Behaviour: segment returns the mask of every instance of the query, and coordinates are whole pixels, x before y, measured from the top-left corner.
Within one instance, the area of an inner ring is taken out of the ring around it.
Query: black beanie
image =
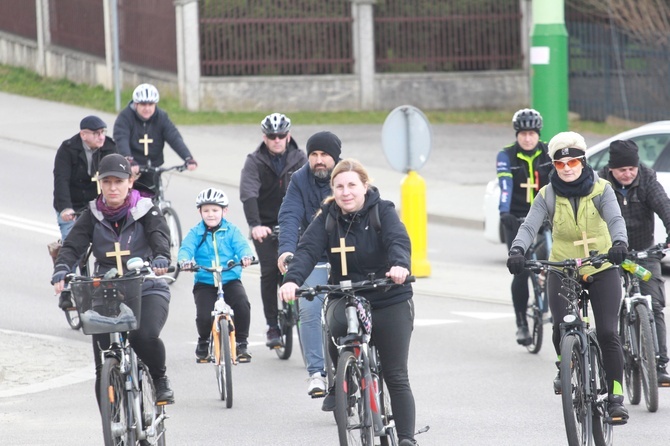
[[[312,152],[317,150],[322,151],[330,155],[336,163],[339,161],[341,150],[341,140],[334,134],[327,131],[322,131],[311,136],[306,143],[306,148],[308,156]]]
[[[638,167],[639,165],[638,147],[634,141],[630,140],[615,140],[610,144],[609,155],[609,160],[608,167],[613,168],[630,167],[628,166]]]

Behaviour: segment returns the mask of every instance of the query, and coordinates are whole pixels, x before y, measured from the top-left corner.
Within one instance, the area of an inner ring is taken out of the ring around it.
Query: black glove
[[[627,245],[622,241],[615,241],[611,247],[608,252],[608,257],[609,261],[617,265],[619,265],[626,259],[628,251]]]
[[[519,225],[519,221],[518,218],[508,212],[504,212],[500,214],[500,218],[502,225],[512,230]]]
[[[507,266],[510,273],[516,275],[521,274],[524,270],[526,260],[522,249],[517,247],[510,249],[509,256],[507,262]]]
[[[66,275],[70,272],[70,270],[67,266],[63,265],[59,265],[54,271],[54,272],[51,279],[51,283],[52,285],[59,282],[64,280]]]
[[[166,257],[159,255],[154,258],[151,263],[152,268],[163,269],[167,269],[169,266],[169,261]]]

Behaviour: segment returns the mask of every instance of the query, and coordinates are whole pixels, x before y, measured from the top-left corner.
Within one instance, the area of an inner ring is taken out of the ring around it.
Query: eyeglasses
[[[286,138],[288,135],[288,133],[284,133],[280,134],[266,134],[266,137],[271,140],[275,140],[278,139],[282,140]]]
[[[565,168],[566,164],[569,168],[574,168],[581,164],[581,160],[585,157],[584,156],[582,156],[578,157],[572,158],[564,162],[564,161],[557,160],[553,161],[553,163],[556,169],[561,169]]]
[[[107,130],[105,129],[102,129],[94,131],[92,130],[87,130],[85,131],[96,137],[98,137],[106,135]]]

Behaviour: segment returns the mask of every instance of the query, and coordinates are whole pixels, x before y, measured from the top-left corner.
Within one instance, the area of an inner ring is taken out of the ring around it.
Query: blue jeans
[[[57,212],[57,220],[61,234],[61,240],[63,240],[64,241],[75,223],[75,220],[70,221],[66,221],[61,218],[60,213]]]
[[[319,372],[325,374],[321,317],[321,310],[325,295],[318,295],[311,302],[304,298],[300,298],[299,303],[299,330],[303,353],[309,375]],[[312,286],[326,284],[328,280],[328,268],[325,267],[326,262],[319,262],[305,282],[305,286]]]

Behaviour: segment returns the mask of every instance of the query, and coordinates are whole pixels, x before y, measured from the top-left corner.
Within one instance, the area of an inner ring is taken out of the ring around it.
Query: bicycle
[[[533,293],[532,301],[527,307],[527,318],[529,322],[532,341],[526,348],[530,353],[537,354],[541,350],[543,339],[543,330],[544,324],[551,321],[551,318],[547,316],[549,311],[548,302],[546,291],[546,271],[542,269],[538,272],[532,272],[529,276]],[[551,229],[548,224],[544,224],[540,230],[535,240],[528,249],[527,255],[530,260],[538,260],[538,258],[546,258],[551,250],[552,240]]]
[[[182,172],[187,169],[187,164],[177,165],[165,168],[163,167],[153,167],[150,163],[145,166],[140,166],[140,173],[152,175],[157,188],[155,194],[152,198],[153,203],[160,209],[166,220],[170,233],[170,251],[172,259],[177,259],[179,249],[181,245],[182,235],[182,230],[179,218],[177,212],[172,206],[170,201],[165,199],[165,194],[166,186],[163,184],[162,175],[167,172],[173,171]],[[180,269],[176,266],[170,275],[175,281],[178,277]]]
[[[284,360],[288,360],[292,354],[293,346],[293,327],[298,326],[299,322],[299,305],[297,301],[286,302],[279,298],[281,307],[278,310],[278,325],[280,332],[280,344],[272,348],[280,359]],[[275,225],[269,237],[278,240],[280,229],[279,225]],[[278,290],[283,280],[283,275],[279,272]],[[286,259],[285,264],[288,265],[292,259],[292,255]],[[299,330],[298,335],[299,338]]]
[[[99,392],[100,410],[103,423],[103,434],[105,446],[130,445],[166,445],[165,421],[168,417],[164,409],[165,402],[156,403],[154,385],[147,366],[138,358],[128,339],[128,332],[139,328],[141,315],[142,282],[148,277],[156,277],[146,263],[137,257],[127,261],[128,273],[120,277],[112,277],[114,273],[92,278],[72,274],[68,275],[73,296],[76,302],[84,334],[88,335],[109,333],[110,339],[109,349],[101,352],[103,363]],[[159,276],[171,281],[171,276]]]
[[[213,362],[215,366],[218,388],[221,400],[226,402],[226,407],[230,409],[233,405],[233,389],[232,366],[237,364],[235,328],[233,318],[233,309],[224,301],[223,282],[221,278],[221,273],[242,265],[242,263],[229,260],[225,267],[218,266],[208,267],[196,264],[189,268],[190,271],[204,270],[214,274],[217,287],[217,298],[214,308],[211,313],[212,317],[212,330],[210,336],[208,349],[209,353],[208,358],[195,360],[199,363],[206,363]],[[253,259],[251,264],[258,264],[257,260]]]
[[[566,301],[568,312],[560,326],[561,335],[560,350],[561,357],[560,368],[562,405],[567,438],[570,446],[591,445],[591,439],[598,446],[611,445],[613,441],[613,423],[623,421],[618,419],[608,419],[608,392],[603,365],[601,349],[597,340],[596,331],[591,326],[588,312],[589,302],[588,292],[582,287],[580,280],[593,281],[591,276],[580,277],[579,268],[590,265],[599,269],[607,259],[607,255],[592,251],[589,257],[581,259],[567,259],[563,261],[526,260],[525,267],[537,273],[544,268],[551,267],[547,272],[559,275],[562,281],[560,297]]]
[[[340,446],[359,445],[373,446],[375,436],[380,437],[381,446],[397,445],[395,429],[388,392],[384,381],[382,364],[375,346],[371,341],[372,324],[371,309],[367,300],[355,293],[378,288],[399,286],[387,278],[375,279],[373,275],[369,280],[357,282],[343,281],[338,285],[317,285],[313,287],[297,289],[296,294],[311,300],[318,294],[327,293],[325,307],[330,296],[337,295],[346,299],[347,335],[338,339],[332,338],[332,342],[336,345],[339,353],[335,378],[335,389],[336,407],[334,415],[338,428]],[[414,282],[414,276],[409,276],[406,283]]]
[[[640,403],[642,394],[644,394],[645,402],[648,411],[656,412],[658,408],[658,391],[656,362],[659,355],[658,341],[655,326],[651,296],[640,294],[640,277],[624,268],[620,268],[623,272],[623,281],[625,292],[622,298],[619,316],[620,320],[619,329],[624,355],[624,374],[628,399],[635,405]],[[642,260],[651,255],[662,255],[670,249],[658,247],[654,247],[644,251],[629,251],[628,259]]]

